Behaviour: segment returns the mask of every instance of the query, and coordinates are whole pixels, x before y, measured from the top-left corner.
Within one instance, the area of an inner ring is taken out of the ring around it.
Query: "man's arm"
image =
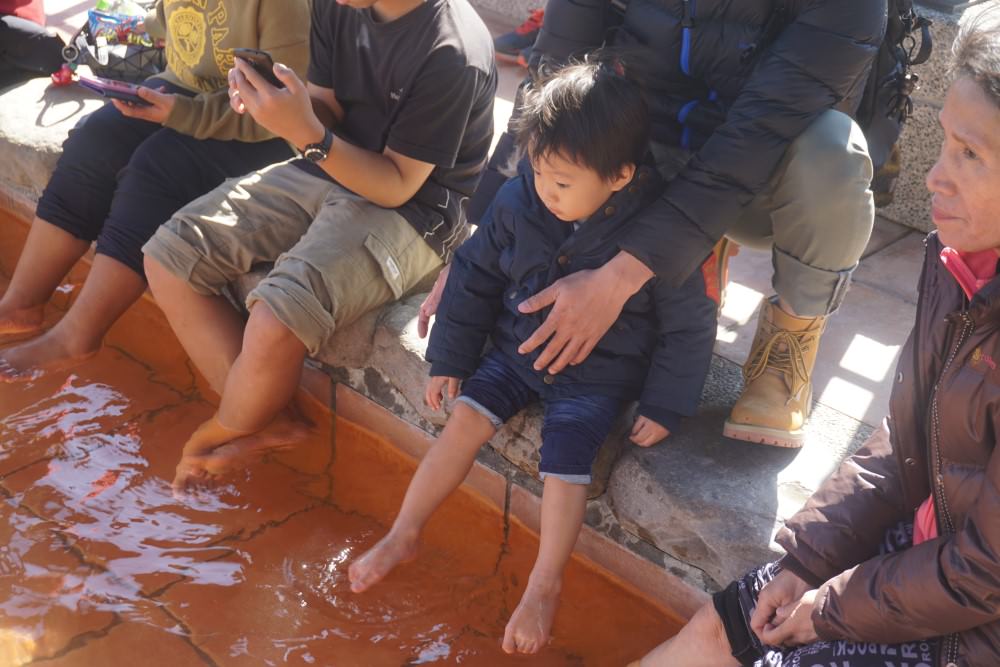
[[[337,137],[333,143],[328,158],[319,165],[340,184],[375,204],[387,208],[397,208],[413,197],[432,172],[434,165],[407,157],[387,147],[382,153],[368,151]],[[275,74],[285,85],[284,90],[272,87],[248,64],[236,59],[235,85],[246,110],[261,125],[300,149],[322,140],[327,127],[316,114],[312,98],[303,81],[288,68],[280,64],[275,65]],[[326,103],[336,118],[336,108]],[[328,89],[327,99],[333,95],[333,90]]]
[[[671,285],[679,285],[694,271],[744,208],[766,186],[789,146],[824,112],[837,106],[851,94],[868,68],[885,31],[886,3],[867,0],[804,0],[800,11],[761,55],[752,74],[720,125],[679,175],[668,186],[663,197],[621,245]]]

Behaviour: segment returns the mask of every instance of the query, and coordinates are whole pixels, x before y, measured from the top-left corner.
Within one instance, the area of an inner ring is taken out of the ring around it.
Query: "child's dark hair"
[[[514,129],[518,145],[523,153],[534,159],[550,154],[557,154],[582,164],[595,171],[607,182],[617,178],[626,164],[640,164],[648,148],[649,136],[649,112],[639,85],[625,76],[622,61],[607,55],[597,55],[580,62],[568,65],[546,75],[526,89]]]

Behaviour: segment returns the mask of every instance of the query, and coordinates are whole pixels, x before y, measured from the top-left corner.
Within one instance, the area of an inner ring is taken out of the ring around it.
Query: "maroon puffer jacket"
[[[981,289],[970,303],[938,257],[942,246],[935,233],[928,237],[915,325],[900,356],[887,429],[879,429],[857,454],[849,458],[777,536],[788,553],[784,563],[819,587],[813,621],[822,638],[878,642],[899,642],[944,636],[942,666],[997,667],[1000,663],[1000,454],[995,455],[1000,415],[1000,276]],[[886,530],[903,518],[912,518],[915,510],[932,492],[941,536],[902,552],[879,556],[879,545]]]

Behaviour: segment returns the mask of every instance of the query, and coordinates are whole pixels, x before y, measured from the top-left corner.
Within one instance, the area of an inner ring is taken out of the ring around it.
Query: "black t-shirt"
[[[436,165],[430,176],[415,196],[398,210],[445,260],[465,236],[465,200],[472,194],[487,159],[493,131],[493,103],[497,79],[490,33],[467,0],[426,0],[424,4],[391,22],[379,23],[370,9],[360,10],[339,5],[333,0],[314,0],[313,7],[309,82],[333,90],[346,115],[334,131],[341,137],[365,149],[381,153],[386,146],[402,155]],[[329,177],[318,165],[300,161],[305,169]]]

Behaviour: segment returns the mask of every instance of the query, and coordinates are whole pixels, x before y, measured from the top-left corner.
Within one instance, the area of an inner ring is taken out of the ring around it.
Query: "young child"
[[[479,450],[505,421],[540,397],[545,407],[539,472],[544,481],[539,552],[522,599],[506,626],[503,647],[506,652],[535,653],[547,644],[559,597],[562,575],[582,525],[592,461],[626,402],[639,398],[639,415],[630,437],[639,446],[654,445],[677,428],[681,416],[694,414],[708,369],[716,331],[716,304],[707,294],[701,271],[677,289],[652,279],[626,303],[616,322],[585,361],[554,376],[533,366],[539,352],[522,356],[518,348],[541,323],[544,314],[522,314],[517,305],[568,273],[597,268],[619,251],[618,241],[662,188],[655,169],[641,164],[648,147],[648,111],[639,88],[609,65],[587,62],[565,67],[526,93],[517,142],[526,154],[518,175],[503,186],[481,226],[455,255],[427,352],[432,374],[426,390],[426,403],[439,410],[443,393],[458,401],[441,435],[420,464],[389,534],[351,565],[349,576],[354,592],[365,591],[398,564],[414,558],[421,529],[434,511],[464,480]],[[482,355],[487,338],[492,338],[493,349]]]

